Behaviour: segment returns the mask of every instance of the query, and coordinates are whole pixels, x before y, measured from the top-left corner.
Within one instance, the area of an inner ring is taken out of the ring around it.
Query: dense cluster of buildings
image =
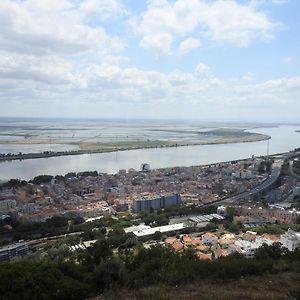
[[[237,205],[219,206],[217,209],[218,214],[225,216],[228,214],[228,210],[232,209],[237,220],[242,222],[247,227],[249,224],[249,227],[259,225],[278,223],[297,223],[300,218],[300,211],[294,208],[290,208],[292,204],[288,203],[284,203],[268,204],[263,207],[261,203],[257,203],[247,203],[243,205]]]
[[[19,187],[3,188],[0,192],[0,216],[7,215],[25,220],[42,221],[54,215],[73,215],[85,217],[93,217],[106,212],[108,207],[117,212],[130,210],[141,211],[146,211],[152,208],[157,209],[182,203],[194,203],[200,205],[231,196],[249,190],[264,180],[267,175],[258,172],[262,159],[254,158],[249,160],[214,164],[207,166],[179,167],[151,170],[147,165],[142,172],[133,169],[121,170],[116,174],[99,174],[95,176],[79,176],[74,174],[63,177],[57,177],[48,183],[38,184],[28,183]]]
[[[210,232],[206,232],[201,235],[202,236],[196,237],[189,235],[182,235],[178,238],[174,237],[168,237],[165,241],[166,245],[173,248],[176,251],[181,251],[188,248],[195,249],[198,259],[211,260],[215,258],[224,257],[237,253],[249,258],[253,257],[257,249],[264,245],[273,245],[275,242],[283,244],[281,245],[291,251],[293,251],[300,246],[300,233],[290,230],[281,236],[266,234],[259,235],[255,232],[249,231],[237,235],[230,233],[226,233],[219,236],[217,234]]]

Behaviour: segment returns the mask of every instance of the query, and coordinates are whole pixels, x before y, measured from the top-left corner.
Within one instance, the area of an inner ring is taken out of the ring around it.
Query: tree
[[[109,289],[117,285],[120,286],[124,285],[127,281],[128,280],[128,276],[127,271],[124,264],[121,260],[116,258],[113,258],[106,261],[101,261],[100,263],[95,269],[93,273],[93,280],[95,285],[98,290],[102,291],[105,289]]]
[[[49,175],[41,175],[34,177],[34,179],[32,181],[32,183],[37,184],[45,183],[49,183],[52,180],[53,176]]]
[[[231,207],[227,207],[226,212],[226,219],[231,222],[233,221],[234,217],[236,214],[236,213],[235,209]]]
[[[275,260],[279,259],[282,255],[286,253],[286,249],[282,247],[281,243],[277,242],[269,246],[269,245],[265,244],[265,242],[262,246],[257,249],[254,255],[256,259],[275,259]]]
[[[56,261],[61,263],[61,262],[71,254],[71,250],[70,249],[66,244],[63,244],[57,247],[58,248],[54,247],[50,248],[47,252],[51,260]]]
[[[100,240],[98,240],[93,246],[88,248],[88,255],[86,258],[87,262],[90,263],[98,265],[100,264],[100,262],[105,260],[112,256],[112,251],[110,247],[108,242],[104,239]]]
[[[213,231],[218,229],[218,225],[216,224],[211,221],[206,225],[206,227],[209,231]]]
[[[26,260],[20,262],[3,265],[0,269],[0,299],[10,299],[15,300],[20,299],[24,300],[55,299],[65,299],[74,300],[85,299],[88,295],[88,291],[92,288],[87,281],[85,270],[81,267],[74,264],[60,264],[46,263],[45,261],[37,262],[30,260]]]
[[[156,231],[153,235],[153,239],[158,240],[160,240],[162,237],[162,233],[160,231]]]

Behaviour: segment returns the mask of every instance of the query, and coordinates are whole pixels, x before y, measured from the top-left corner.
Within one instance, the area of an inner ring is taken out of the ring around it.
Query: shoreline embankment
[[[246,143],[257,142],[272,139],[269,135],[257,134],[256,138],[249,140],[246,139],[238,141],[231,140],[227,141],[226,140],[211,142],[189,143],[187,144],[179,143],[167,145],[151,146],[146,145],[133,147],[116,147],[113,149],[104,149],[82,150],[60,151],[48,151],[37,153],[12,154],[3,156],[0,156],[0,162],[15,160],[37,159],[54,157],[65,156],[79,155],[88,154],[109,153],[113,152],[124,151],[136,150],[149,149],[166,148],[177,147],[213,145],[229,144],[242,143]]]

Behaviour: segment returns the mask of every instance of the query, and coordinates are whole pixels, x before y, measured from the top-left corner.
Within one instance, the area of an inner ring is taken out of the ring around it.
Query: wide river
[[[55,175],[59,174],[63,175],[69,172],[91,171],[96,170],[99,172],[114,173],[121,169],[125,169],[134,168],[139,170],[142,163],[149,163],[152,168],[161,168],[179,166],[187,166],[208,164],[218,162],[247,158],[253,155],[266,155],[267,151],[267,141],[259,141],[261,142],[242,143],[211,145],[188,146],[173,148],[166,148],[144,149],[125,151],[110,153],[89,154],[36,159],[31,159],[20,161],[12,161],[0,162],[0,180],[4,180],[14,178],[28,180],[38,175],[44,174]],[[300,130],[300,126],[292,126],[284,125],[279,127],[269,128],[261,128],[250,131],[270,135],[271,137],[269,144],[269,153],[272,154],[286,152],[300,147],[300,134],[295,131]]]

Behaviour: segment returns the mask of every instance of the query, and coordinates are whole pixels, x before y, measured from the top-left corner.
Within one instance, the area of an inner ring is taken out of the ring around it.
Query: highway
[[[255,187],[250,190],[234,196],[229,198],[219,200],[208,203],[201,206],[202,207],[206,207],[217,204],[229,204],[238,202],[242,200],[251,198],[261,193],[267,189],[275,183],[279,177],[281,172],[281,167],[283,163],[283,159],[278,159],[273,163],[272,168],[271,174],[261,183]]]

